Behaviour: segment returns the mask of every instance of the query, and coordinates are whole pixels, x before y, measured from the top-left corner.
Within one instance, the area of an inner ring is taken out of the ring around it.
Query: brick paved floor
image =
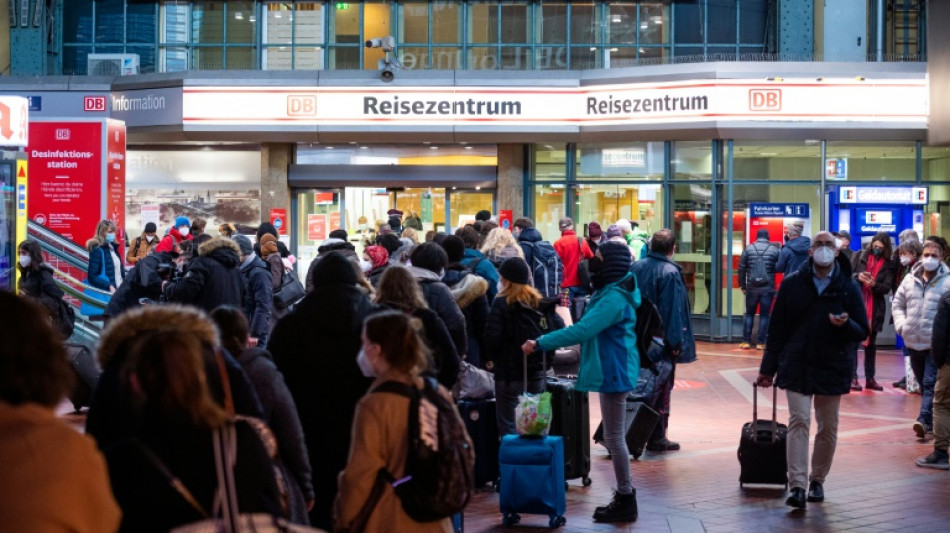
[[[826,503],[809,505],[805,512],[793,512],[783,504],[787,493],[782,489],[739,489],[736,452],[741,425],[751,419],[751,383],[757,372],[761,352],[740,350],[735,345],[699,343],[699,362],[678,367],[669,436],[683,445],[682,451],[647,455],[631,463],[639,505],[640,519],[634,524],[612,525],[594,523],[591,516],[595,507],[610,500],[614,471],[603,447],[592,445],[592,487],[584,488],[577,479],[569,482],[565,531],[731,532],[798,531],[822,532],[843,531],[950,531],[950,473],[916,467],[913,460],[932,451],[932,442],[918,441],[911,428],[918,412],[920,397],[889,387],[904,372],[900,352],[884,350],[878,354],[878,380],[886,386],[885,392],[856,392],[842,398],[838,445],[835,461],[825,485]],[[496,492],[479,492],[466,510],[466,532],[512,531],[547,527],[547,517],[524,514],[518,527],[502,527]],[[771,393],[759,398],[760,418],[769,416],[771,408]],[[591,399],[591,428],[601,421],[595,394]],[[784,423],[788,417],[784,395],[780,390],[778,417]]]

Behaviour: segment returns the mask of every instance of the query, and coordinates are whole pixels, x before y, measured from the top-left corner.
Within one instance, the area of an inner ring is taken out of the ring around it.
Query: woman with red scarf
[[[870,335],[864,343],[865,349],[865,358],[864,362],[866,383],[865,388],[881,392],[884,388],[875,381],[876,357],[876,337],[883,327],[886,309],[885,295],[891,292],[895,266],[892,259],[892,244],[890,236],[884,232],[879,232],[872,239],[871,243],[856,259],[853,276],[860,284],[871,331]],[[857,361],[854,360],[852,389],[861,390],[857,378]]]

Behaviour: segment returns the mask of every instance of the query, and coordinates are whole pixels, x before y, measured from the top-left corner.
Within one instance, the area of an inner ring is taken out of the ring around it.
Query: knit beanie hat
[[[614,224],[608,227],[606,234],[607,238],[622,237],[622,231],[618,225]]]
[[[802,235],[804,228],[804,221],[798,220],[791,223],[788,228],[788,233],[791,237],[793,235],[798,236]]]
[[[601,238],[603,235],[603,231],[599,223],[595,222],[590,222],[588,225],[588,234],[591,238],[596,240]]]
[[[465,250],[465,245],[463,240],[459,237],[455,235],[448,235],[439,244],[444,248],[448,256],[449,263],[458,263],[463,259]]]
[[[598,247],[598,252],[603,259],[603,265],[595,277],[595,285],[599,288],[618,281],[628,274],[632,260],[632,256],[629,247],[621,243],[609,241]]]
[[[277,238],[272,235],[268,233],[262,236],[260,242],[261,256],[265,258],[272,253],[278,253]]]
[[[187,226],[190,228],[191,224],[188,218],[184,216],[179,216],[175,218],[174,228],[177,228],[176,229],[182,226]]]
[[[769,231],[766,229],[761,229],[757,231],[756,238],[759,239],[768,239],[769,237]]]
[[[373,269],[379,268],[385,265],[389,262],[389,254],[385,247],[377,245],[370,245],[365,248],[366,255],[370,257]]]
[[[253,246],[250,240],[246,235],[238,235],[234,236],[232,240],[237,244],[240,250],[242,256],[250,256],[253,252]]]
[[[157,229],[157,225],[153,222],[149,222],[145,225],[143,233],[156,233]]]
[[[525,260],[516,256],[508,258],[504,261],[499,269],[499,275],[510,282],[520,284],[530,284],[530,273],[529,268]]]

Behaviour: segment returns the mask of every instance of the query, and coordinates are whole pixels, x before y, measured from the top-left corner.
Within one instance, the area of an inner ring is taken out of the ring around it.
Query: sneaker
[[[638,511],[636,499],[636,492],[625,494],[615,492],[612,500],[607,506],[597,508],[593,516],[594,520],[598,522],[632,522],[637,520],[638,516]]]
[[[935,449],[931,454],[926,457],[917,459],[916,462],[917,466],[927,468],[931,468],[945,470],[950,470],[950,461],[948,461],[948,452],[944,450]]]
[[[924,439],[926,435],[926,428],[924,424],[920,421],[916,421],[913,425],[913,429],[918,439]]]
[[[852,380],[851,385],[851,390],[854,391],[862,391],[863,387],[860,385],[859,380],[855,378],[855,379]]]
[[[896,388],[905,389],[906,389],[906,377],[898,381],[892,382],[892,387]]]
[[[765,345],[764,343],[760,343],[755,346],[755,349],[760,351],[764,351],[765,347]]]
[[[751,349],[754,347],[748,342],[742,342],[739,347],[741,349],[746,350]]]
[[[649,451],[654,452],[675,451],[680,450],[681,447],[679,443],[670,440],[664,437],[664,438],[647,444],[646,449]]]
[[[883,387],[879,384],[873,379],[868,379],[870,380],[866,380],[866,382],[865,386],[868,390],[879,391],[884,391]]]

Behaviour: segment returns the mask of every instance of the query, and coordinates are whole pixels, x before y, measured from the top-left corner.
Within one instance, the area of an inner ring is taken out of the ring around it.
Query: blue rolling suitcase
[[[499,454],[500,476],[500,491],[499,500],[504,526],[513,525],[520,521],[520,513],[548,515],[549,519],[549,526],[555,528],[565,524],[564,514],[566,509],[564,443],[562,437],[554,436],[537,437],[510,435],[506,435],[502,438]]]

